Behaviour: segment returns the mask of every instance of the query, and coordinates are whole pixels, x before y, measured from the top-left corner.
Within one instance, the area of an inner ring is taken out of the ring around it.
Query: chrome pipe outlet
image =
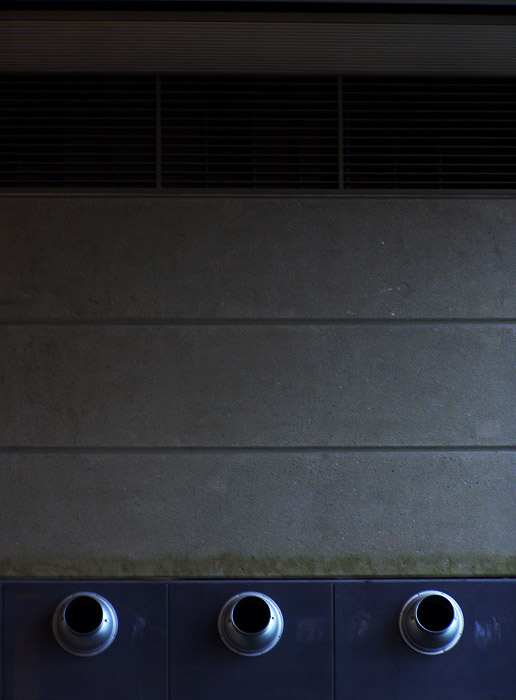
[[[52,626],[55,639],[64,650],[76,656],[86,657],[95,655],[104,651],[111,645],[115,638],[118,630],[118,621],[115,609],[108,600],[98,594],[90,592],[80,592],[69,596],[59,604],[53,615]]]
[[[409,599],[402,608],[399,620],[400,631],[404,640],[411,648],[420,653],[431,655],[440,654],[450,650],[460,640],[464,626],[464,619],[462,611],[457,602],[450,596],[442,592],[433,590],[428,590],[416,594]]]
[[[270,651],[279,641],[282,635],[284,625],[283,618],[280,608],[270,597],[258,592],[251,591],[239,594],[228,600],[221,610],[218,619],[218,628],[221,639],[229,649],[236,653],[246,656],[257,656]]]

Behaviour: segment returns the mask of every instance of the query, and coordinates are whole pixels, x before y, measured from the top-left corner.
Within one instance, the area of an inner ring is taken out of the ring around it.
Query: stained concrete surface
[[[516,562],[514,543],[516,532],[516,458],[513,452],[477,453],[335,453],[324,452],[284,454],[256,453],[22,454],[0,455],[3,485],[0,495],[0,569],[3,576],[237,576],[368,575],[505,575]]]
[[[391,198],[51,197],[4,197],[0,202],[0,351],[0,576],[516,576],[515,470],[516,438],[516,324],[514,200],[497,198]]]
[[[516,444],[516,365],[516,326],[446,325],[405,326],[392,324],[377,326],[198,326],[176,327],[93,326],[85,327],[8,326],[0,329],[3,356],[0,407],[4,420],[0,426],[0,443],[5,446],[339,446],[370,445],[443,446]]]
[[[163,198],[149,197],[5,197],[0,200],[0,226],[3,253],[0,260],[0,318],[15,320],[70,319],[81,320],[199,318],[516,318],[515,271],[516,259],[513,233],[516,203],[512,198],[412,198],[360,197],[340,198],[222,197]]]

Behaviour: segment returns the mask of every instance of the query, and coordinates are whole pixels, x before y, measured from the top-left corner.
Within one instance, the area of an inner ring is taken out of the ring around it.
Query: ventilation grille
[[[368,80],[343,81],[344,188],[418,188],[455,189],[515,188],[516,183],[516,80],[469,79],[459,80],[414,79]]]
[[[284,77],[252,76],[248,77],[59,75],[55,76],[5,75],[0,77],[0,189],[128,190],[160,191],[235,190],[337,192],[351,190],[510,190],[516,188],[516,79],[495,79]]]
[[[338,107],[336,79],[298,78],[252,78],[209,78],[192,80],[185,78],[165,78],[162,82],[162,139],[163,187],[329,188],[338,187]]]
[[[154,77],[120,76],[70,76],[1,76],[0,84],[0,186],[22,188],[93,188],[154,187],[156,179],[156,105],[155,82]]]

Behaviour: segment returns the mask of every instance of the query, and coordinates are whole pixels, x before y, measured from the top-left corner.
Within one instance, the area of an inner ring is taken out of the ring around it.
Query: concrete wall
[[[510,199],[478,198],[26,197],[0,199],[1,270],[0,281],[0,576],[305,576],[516,575],[516,202]]]

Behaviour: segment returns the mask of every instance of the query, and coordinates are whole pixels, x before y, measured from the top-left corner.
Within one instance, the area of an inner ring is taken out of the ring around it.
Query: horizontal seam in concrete
[[[516,445],[483,445],[469,446],[465,445],[439,446],[434,445],[428,446],[415,445],[411,446],[297,446],[293,447],[273,446],[163,446],[159,447],[151,446],[58,446],[36,446],[32,447],[20,446],[8,446],[0,447],[0,454],[114,454],[123,453],[127,454],[208,453],[287,453],[291,454],[316,453],[358,453],[371,452],[375,453],[410,452],[468,452],[516,452]]]
[[[501,190],[492,193],[465,191],[434,190],[430,191],[385,190],[360,193],[356,191],[340,191],[336,189],[330,191],[307,192],[297,191],[279,193],[275,192],[241,192],[229,191],[205,193],[199,190],[192,192],[163,192],[134,190],[130,192],[82,192],[60,191],[56,192],[26,191],[0,191],[0,198],[71,198],[78,199],[99,198],[112,199],[157,198],[180,199],[329,199],[450,199],[480,199],[485,200],[514,199],[515,190]]]
[[[57,581],[78,583],[91,581],[108,583],[112,581],[127,584],[147,582],[165,585],[172,585],[176,583],[217,582],[239,582],[248,581],[255,584],[280,582],[285,583],[292,582],[325,583],[332,585],[338,583],[376,580],[384,582],[411,582],[420,583],[426,581],[464,582],[474,580],[479,583],[485,581],[511,582],[516,579],[516,575],[467,574],[467,576],[453,575],[448,576],[440,574],[419,576],[410,574],[388,575],[375,574],[365,575],[358,574],[318,576],[311,577],[310,574],[290,575],[286,576],[276,575],[269,578],[263,575],[258,576],[242,575],[218,576],[209,574],[205,575],[178,576],[162,574],[145,576],[117,574],[108,576],[83,575],[55,576],[50,575],[22,576],[15,574],[11,576],[4,574],[0,577],[0,584],[27,583],[36,584],[40,582],[56,583]]]
[[[516,318],[364,318],[331,318],[327,319],[309,318],[255,318],[222,318],[218,319],[190,318],[179,319],[175,318],[165,319],[129,319],[99,319],[78,320],[64,319],[40,320],[0,320],[0,326],[43,327],[54,327],[69,326],[73,327],[104,326],[161,326],[165,327],[200,326],[378,326],[411,325],[429,326],[440,325],[495,325],[508,326],[516,324]]]

